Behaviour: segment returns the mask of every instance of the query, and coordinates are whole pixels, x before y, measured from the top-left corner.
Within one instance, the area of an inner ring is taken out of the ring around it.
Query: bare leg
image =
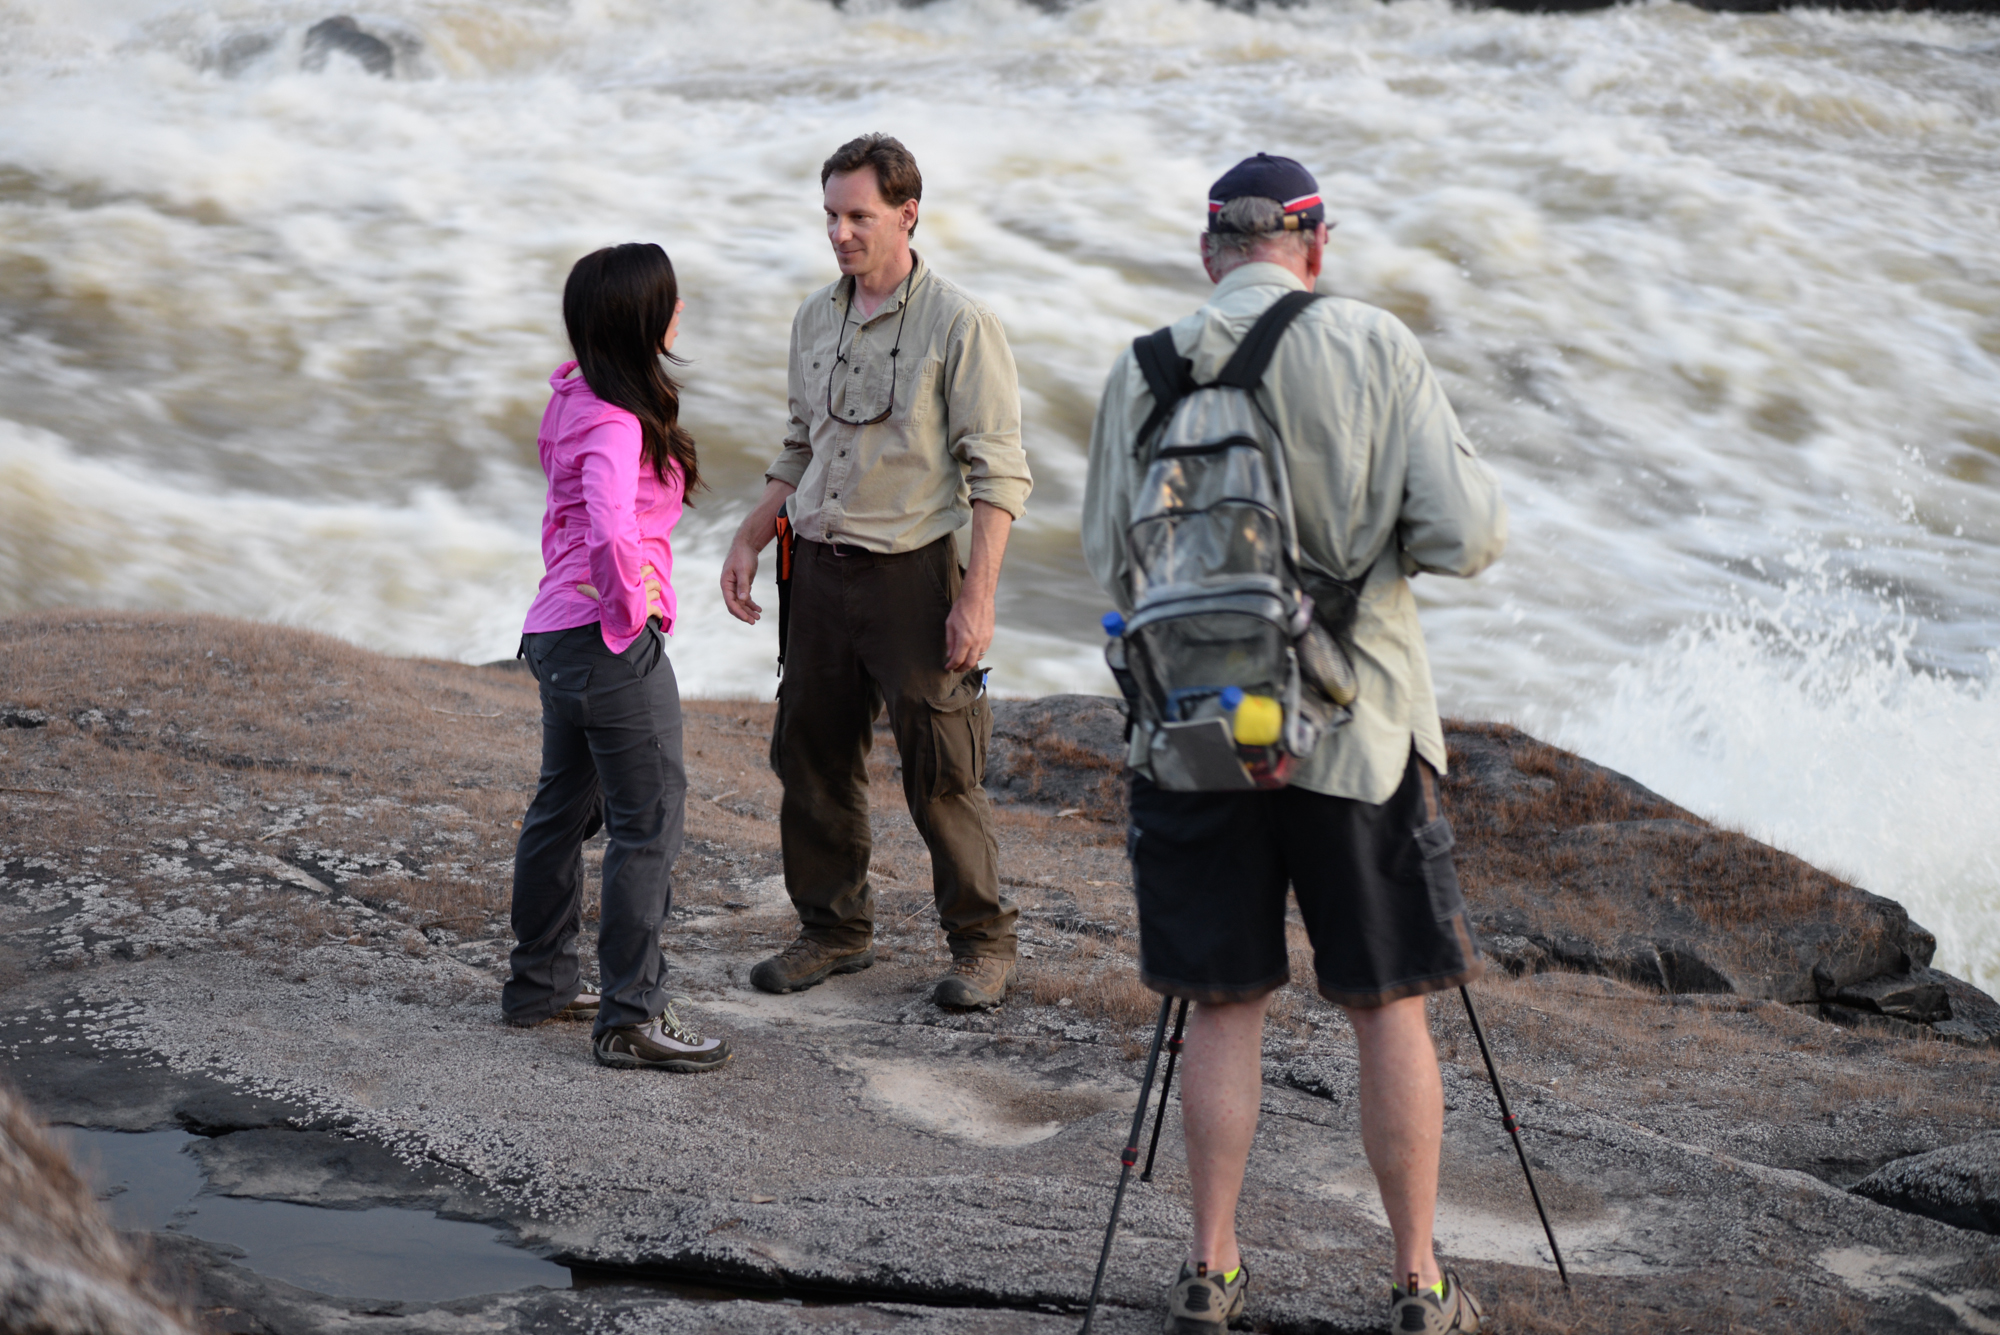
[[[1236,1268],[1240,1260],[1235,1229],[1236,1209],[1261,1102],[1261,1036],[1270,994],[1253,1001],[1220,1005],[1194,1004],[1183,1051],[1182,1114],[1192,1193],[1195,1231],[1188,1258],[1191,1263],[1206,1262],[1211,1273],[1224,1274]]]
[[[1426,1287],[1442,1278],[1432,1249],[1443,1119],[1441,1078],[1423,999],[1420,995],[1377,1008],[1348,1010],[1359,1046],[1361,1122],[1364,1147],[1395,1239],[1395,1282],[1402,1284],[1413,1271]]]

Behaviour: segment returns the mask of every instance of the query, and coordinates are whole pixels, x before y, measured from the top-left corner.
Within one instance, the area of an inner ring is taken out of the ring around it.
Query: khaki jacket
[[[998,318],[932,270],[917,256],[905,299],[902,288],[865,321],[849,320],[853,280],[844,277],[807,297],[793,320],[789,364],[790,421],[783,450],[765,476],[796,487],[790,514],[800,536],[812,541],[850,544],[886,554],[917,550],[969,523],[972,500],[984,500],[1020,519],[1033,484],[1021,440],[1019,391],[1015,363]],[[894,411],[878,425],[851,425],[839,418],[866,420],[890,405],[893,376]]]
[[[1353,635],[1360,690],[1352,722],[1328,735],[1295,772],[1293,783],[1313,791],[1377,804],[1391,797],[1404,774],[1411,746],[1441,774],[1447,761],[1425,646],[1408,577],[1419,571],[1469,577],[1495,561],[1505,544],[1508,518],[1493,472],[1475,456],[1415,336],[1389,313],[1356,301],[1333,298],[1312,303],[1284,334],[1258,394],[1285,445],[1303,560],[1311,567],[1345,580],[1367,573]],[[1111,369],[1092,432],[1082,531],[1085,558],[1094,577],[1125,613],[1131,611],[1126,538],[1131,502],[1143,475],[1133,445],[1154,401],[1129,347]],[[1205,306],[1172,326],[1177,350],[1192,361],[1197,384],[1213,380],[1256,318],[1285,292],[1304,285],[1275,263],[1250,263],[1226,274]],[[1131,763],[1145,770],[1144,736],[1136,731]]]

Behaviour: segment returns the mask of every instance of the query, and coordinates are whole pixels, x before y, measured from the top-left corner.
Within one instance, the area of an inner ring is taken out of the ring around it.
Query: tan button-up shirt
[[[794,318],[789,363],[790,422],[783,451],[765,476],[795,486],[791,520],[802,538],[890,553],[919,549],[969,523],[972,500],[987,501],[1019,520],[1033,484],[1021,440],[1017,370],[1000,322],[988,309],[935,273],[916,255],[910,281],[863,322],[850,309],[854,281],[845,277],[807,297]],[[890,406],[892,376],[895,406],[887,419],[874,425],[851,425],[842,418],[865,422]]]
[[[1356,301],[1329,297],[1308,307],[1282,337],[1259,392],[1285,447],[1303,560],[1312,568],[1345,580],[1367,573],[1353,635],[1360,690],[1350,723],[1328,735],[1295,772],[1293,783],[1313,791],[1379,804],[1394,795],[1412,747],[1440,773],[1447,762],[1427,655],[1408,576],[1419,571],[1470,577],[1493,562],[1506,544],[1507,516],[1494,474],[1473,452],[1415,336],[1391,314]],[[1154,401],[1129,347],[1112,368],[1092,432],[1082,534],[1091,573],[1124,611],[1132,611],[1126,537],[1132,499],[1144,475],[1133,446]],[[1276,264],[1252,262],[1226,274],[1205,306],[1172,326],[1177,350],[1192,361],[1196,383],[1212,382],[1257,317],[1283,293],[1303,286],[1293,274]],[[1144,734],[1135,730],[1132,764],[1146,768]]]

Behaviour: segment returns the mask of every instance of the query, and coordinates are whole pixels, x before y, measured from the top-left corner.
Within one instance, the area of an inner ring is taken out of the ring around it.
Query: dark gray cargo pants
[[[669,1003],[659,934],[671,901],[671,868],[684,839],[686,781],[682,758],[682,719],[675,677],[661,637],[649,627],[621,656],[608,651],[596,622],[575,629],[526,635],[522,648],[540,687],[543,715],[543,757],[537,792],[523,821],[515,861],[511,923],[517,941],[502,998],[503,1013],[514,1023],[533,1023],[549,1017],[573,1000],[581,986],[578,951],[583,883],[581,845],[601,828],[607,830],[597,959],[603,999],[594,1033],[650,1020]]]
[[[868,873],[872,846],[866,764],[875,716],[886,703],[902,763],[902,784],[910,815],[931,852],[935,903],[953,955],[1015,958],[1017,908],[1001,893],[990,805],[982,780],[993,721],[980,670],[953,672],[944,669],[945,623],[963,579],[951,537],[918,550],[889,556],[808,541],[799,541],[790,589],[788,646],[771,749],[771,764],[784,783],[780,825],[786,884],[806,937],[845,949],[860,949],[872,942],[875,909]]]

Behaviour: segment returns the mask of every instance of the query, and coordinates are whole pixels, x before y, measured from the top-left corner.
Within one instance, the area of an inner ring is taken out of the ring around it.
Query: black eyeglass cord
[[[914,276],[915,262],[913,257],[911,269],[905,278],[902,304],[895,340],[889,355],[892,360],[889,404],[880,415],[864,420],[842,416],[833,410],[831,403],[831,390],[838,366],[848,361],[842,349],[854,301],[858,293],[858,280],[851,286],[849,305],[843,311],[843,323],[836,342],[836,357],[828,378],[828,415],[848,425],[872,425],[888,419],[894,408],[896,359],[900,351],[900,342],[910,303],[909,296]]]

